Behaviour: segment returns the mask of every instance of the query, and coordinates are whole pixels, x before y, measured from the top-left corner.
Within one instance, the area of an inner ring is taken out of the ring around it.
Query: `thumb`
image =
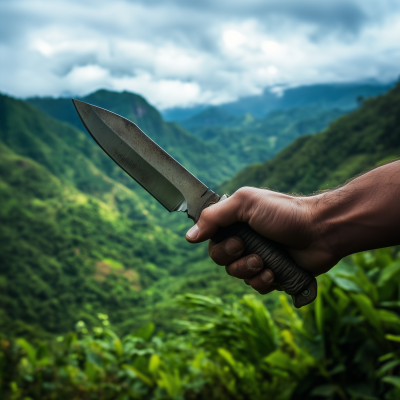
[[[215,235],[219,228],[228,226],[238,221],[248,222],[243,220],[244,211],[248,206],[249,196],[245,194],[243,189],[240,189],[227,199],[211,206],[203,210],[198,221],[186,234],[186,240],[192,243],[199,243],[211,238]]]

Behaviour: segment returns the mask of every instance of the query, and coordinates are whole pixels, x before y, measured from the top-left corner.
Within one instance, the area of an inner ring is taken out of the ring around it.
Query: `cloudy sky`
[[[274,88],[324,82],[345,82],[372,79],[384,82],[396,79],[400,76],[400,0],[213,0],[111,0],[0,0],[0,92],[22,97],[37,95],[83,95],[100,88],[132,91],[141,94],[159,108],[200,104],[217,104],[233,100],[239,97],[261,93],[264,88]]]

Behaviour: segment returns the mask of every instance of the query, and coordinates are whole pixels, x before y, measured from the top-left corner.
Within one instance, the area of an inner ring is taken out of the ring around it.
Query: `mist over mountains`
[[[284,110],[292,108],[313,107],[326,110],[336,108],[344,110],[350,110],[358,107],[357,98],[375,96],[387,92],[395,83],[384,84],[376,82],[370,82],[366,83],[327,84],[319,84],[303,86],[272,91],[266,88],[261,95],[245,97],[241,98],[234,102],[219,105],[214,107],[219,110],[232,116],[236,116],[248,113],[260,118],[265,116],[270,112],[276,110]],[[185,120],[207,109],[207,105],[190,108],[182,108],[178,107],[163,110],[162,115],[167,120],[180,121]]]

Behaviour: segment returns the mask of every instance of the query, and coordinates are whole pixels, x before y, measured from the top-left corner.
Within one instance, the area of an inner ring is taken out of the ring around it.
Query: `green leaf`
[[[28,359],[33,366],[36,366],[36,351],[34,347],[23,338],[18,338],[16,341],[20,347],[24,350],[27,355]]]
[[[154,331],[155,327],[154,323],[151,322],[146,325],[138,330],[134,335],[135,336],[143,339],[146,341],[148,341],[151,337]]]
[[[86,362],[85,365],[85,369],[84,371],[86,376],[89,381],[93,383],[96,381],[97,373],[97,367],[93,364],[90,362]]]
[[[317,396],[328,397],[332,396],[335,392],[336,390],[335,385],[329,384],[325,384],[327,385],[321,385],[316,387],[311,391],[310,395],[313,396]]]
[[[386,372],[399,365],[400,365],[400,360],[393,360],[386,363],[376,371],[376,374],[379,376],[383,376]]]
[[[153,374],[154,376],[158,371],[159,369],[161,364],[161,360],[159,356],[155,354],[152,354],[149,360],[149,364],[148,368],[149,372]]]
[[[121,340],[119,338],[115,338],[114,341],[114,347],[116,354],[120,357],[122,356],[123,352],[123,348]]]
[[[334,280],[337,285],[342,289],[346,291],[361,292],[359,293],[363,292],[362,288],[356,284],[356,283],[351,280],[347,278],[341,277],[335,277]]]
[[[218,348],[218,352],[223,359],[234,369],[236,368],[236,362],[234,358],[231,353],[227,350],[222,348]]]
[[[400,342],[400,336],[398,335],[386,334],[385,337],[388,340],[394,341],[396,342]]]
[[[160,378],[157,382],[158,385],[166,390],[168,394],[171,398],[173,398],[177,396],[181,390],[182,384],[179,374],[179,370],[174,370],[173,374],[164,371],[160,371]]]
[[[400,272],[400,261],[396,261],[396,262],[384,268],[383,269],[380,274],[377,284],[378,287],[382,287],[397,274]]]
[[[353,396],[358,399],[367,400],[380,400],[379,398],[375,397],[371,386],[369,383],[353,383],[355,384],[351,384],[346,387],[347,391]]]
[[[322,296],[317,296],[316,300],[315,301],[315,318],[318,331],[321,335],[323,338],[323,307]]]
[[[338,300],[336,302],[336,306],[335,308],[339,315],[342,315],[348,306],[350,304],[351,300],[347,294],[341,289],[338,287],[333,287],[333,292],[336,296]]]
[[[397,388],[400,388],[400,377],[394,376],[387,376],[382,378],[382,381],[393,385]]]
[[[378,312],[379,317],[382,322],[385,323],[385,326],[390,326],[390,328],[400,328],[400,318],[396,313],[383,309],[379,309]]]
[[[137,377],[143,382],[147,385],[151,387],[155,385],[154,384],[152,380],[147,376],[134,367],[130,365],[124,364],[122,367],[131,371],[134,372]]]
[[[358,306],[360,311],[362,314],[376,330],[383,334],[382,329],[381,323],[378,312],[374,307],[370,299],[366,295],[362,294],[351,294],[352,298]]]

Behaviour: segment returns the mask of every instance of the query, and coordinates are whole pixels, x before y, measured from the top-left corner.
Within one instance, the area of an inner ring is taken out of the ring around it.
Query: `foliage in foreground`
[[[307,397],[319,399],[397,399],[400,395],[400,328],[399,307],[400,261],[393,248],[358,254],[340,264],[332,271],[319,279],[319,296],[313,304],[298,311],[291,306],[285,296],[281,295],[281,305],[271,315],[260,300],[253,296],[244,296],[240,302],[225,305],[219,298],[188,294],[177,299],[180,305],[192,312],[186,320],[178,321],[183,331],[178,335],[154,334],[154,325],[150,323],[135,333],[120,337],[110,328],[107,315],[99,314],[100,325],[89,332],[82,320],[76,324],[76,331],[51,343],[29,343],[23,338],[14,341],[2,340],[1,362],[1,399],[116,399],[120,400],[137,399],[303,399]]]

